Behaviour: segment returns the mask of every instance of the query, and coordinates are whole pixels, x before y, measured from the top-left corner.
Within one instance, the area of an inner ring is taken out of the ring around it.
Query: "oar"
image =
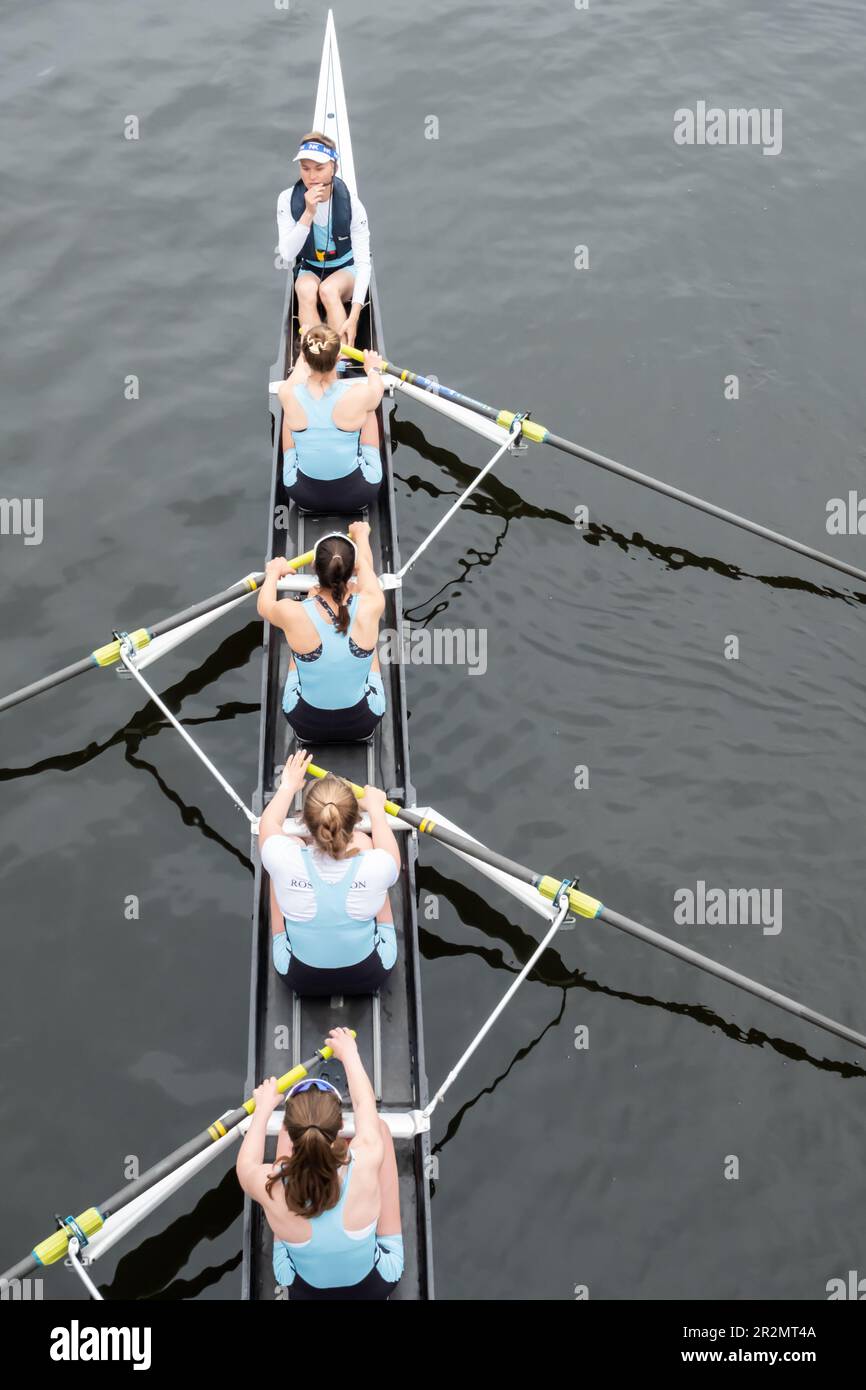
[[[621,476],[687,505],[861,581],[866,582],[865,571],[735,513],[552,433],[544,426],[506,410],[498,410],[424,376],[385,362],[381,370],[400,380],[460,405],[497,423],[500,427],[510,430],[514,421],[519,419],[522,432],[531,441],[548,445],[572,456]],[[342,353],[353,360],[363,362],[363,353],[343,345]]]
[[[68,1220],[78,1227],[88,1239],[103,1227],[107,1219],[192,1158],[226,1136],[256,1110],[255,1101],[250,1097],[238,1108],[222,1116],[201,1133],[166,1157],[105,1201]],[[6,1281],[23,1278],[40,1268],[57,1262],[66,1256],[71,1231],[64,1228],[39,1243],[26,1258],[0,1276],[0,1286]],[[282,1094],[305,1077],[312,1067],[333,1057],[333,1049],[325,1043],[311,1058],[280,1077],[277,1084]]]
[[[156,638],[200,617],[257,591],[265,580],[264,572],[249,574],[228,588],[203,601],[129,635],[137,651],[145,648]],[[65,682],[96,668],[103,668],[118,663],[120,656],[120,642],[115,640],[78,661],[15,692],[0,699],[0,712],[19,704]],[[312,562],[313,551],[289,561],[293,570]]]
[[[861,1048],[866,1048],[866,1036],[817,1012],[806,1006],[607,907],[600,901],[570,885],[567,895],[571,909],[582,917],[600,920],[652,945],[793,1015]],[[517,879],[533,886],[544,899],[556,901],[565,885],[574,881],[541,874],[488,848],[479,842],[439,824],[433,819],[386,800],[385,807],[387,812],[446,845],[482,862],[504,871]],[[310,775],[319,778],[329,775],[324,769],[311,765],[306,769]],[[363,788],[350,783],[356,796],[363,797]]]

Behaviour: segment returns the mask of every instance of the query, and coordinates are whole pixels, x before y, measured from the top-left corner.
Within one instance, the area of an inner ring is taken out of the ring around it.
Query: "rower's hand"
[[[273,578],[277,581],[290,574],[295,573],[290,563],[286,557],[276,557],[267,563],[265,572],[268,578]]]
[[[277,1079],[272,1076],[261,1083],[254,1091],[254,1099],[257,1111],[269,1114],[276,1108],[282,1098],[277,1083]]]
[[[381,372],[385,364],[384,358],[377,352],[370,350],[364,350],[363,355],[363,369],[368,376]]]
[[[364,789],[363,795],[359,800],[360,807],[372,816],[378,813],[384,816],[386,799],[385,791],[367,784]]]
[[[360,541],[368,540],[371,531],[370,524],[359,520],[350,524],[347,530],[348,535],[356,544]]]
[[[344,344],[354,348],[358,329],[361,309],[361,305],[353,303],[352,308],[341,331],[341,337]]]
[[[293,753],[284,766],[280,783],[281,789],[289,790],[294,794],[303,787],[308,769],[312,761],[312,754],[302,749],[298,749]]]
[[[332,1048],[335,1058],[344,1064],[353,1058],[357,1058],[358,1052],[356,1040],[349,1029],[342,1027],[338,1027],[331,1030],[328,1036],[327,1043]]]
[[[327,185],[320,184],[313,186],[306,191],[305,196],[305,203],[306,211],[312,215],[314,215],[317,208],[322,202],[326,201],[329,194],[329,190]]]

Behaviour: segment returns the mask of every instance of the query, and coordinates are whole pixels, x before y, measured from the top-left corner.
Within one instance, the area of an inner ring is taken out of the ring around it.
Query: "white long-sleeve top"
[[[356,195],[351,194],[352,214],[350,231],[355,273],[355,284],[352,299],[353,304],[364,304],[370,284],[371,270],[370,232],[366,210]],[[294,222],[291,211],[292,188],[287,188],[280,194],[277,206],[277,219],[279,243],[278,248],[281,259],[292,263],[300,253],[311,230],[301,222]],[[317,205],[313,221],[323,229],[327,230],[330,213],[330,201]]]
[[[347,860],[337,860],[312,847],[312,854],[315,870],[329,883],[345,881],[350,885],[346,900],[347,915],[356,920],[368,920],[376,916],[387,899],[387,890],[397,882],[399,869],[392,857],[383,849],[371,848]],[[293,837],[271,835],[264,842],[261,852],[262,863],[271,877],[279,907],[285,917],[301,922],[315,921],[317,909],[314,887],[307,874],[298,840]]]

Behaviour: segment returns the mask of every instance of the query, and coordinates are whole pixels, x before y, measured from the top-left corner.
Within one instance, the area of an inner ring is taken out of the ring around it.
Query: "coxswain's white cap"
[[[292,162],[297,162],[303,160],[309,160],[319,163],[326,163],[336,159],[336,150],[319,142],[311,141],[306,141],[300,147],[299,151]]]

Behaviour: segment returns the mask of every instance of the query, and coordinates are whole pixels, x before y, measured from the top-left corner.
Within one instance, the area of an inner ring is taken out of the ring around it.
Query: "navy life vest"
[[[332,184],[330,222],[330,234],[336,248],[334,252],[326,251],[324,262],[317,256],[314,228],[310,227],[309,234],[296,263],[296,269],[302,265],[314,270],[320,270],[328,265],[342,260],[350,255],[352,248],[350,231],[352,215],[351,195],[347,185],[336,176]],[[294,187],[291,199],[291,212],[293,219],[297,224],[305,210],[305,200],[306,188],[300,179]],[[349,265],[352,261],[345,259],[344,264]]]

